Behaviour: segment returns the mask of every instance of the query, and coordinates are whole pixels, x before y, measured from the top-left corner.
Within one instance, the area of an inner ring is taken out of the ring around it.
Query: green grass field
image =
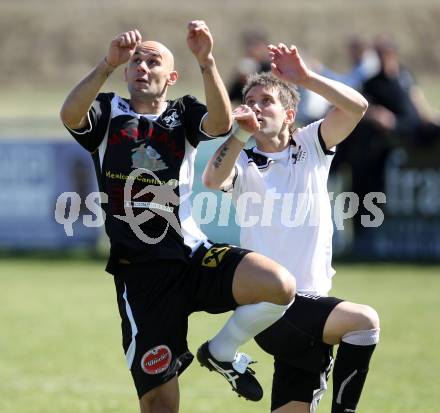
[[[23,413],[137,412],[137,401],[120,345],[119,322],[111,277],[104,275],[104,263],[94,261],[15,259],[2,258],[0,264],[2,336],[0,342],[0,412]],[[437,399],[440,381],[440,332],[438,325],[440,302],[440,267],[404,265],[356,265],[338,264],[333,294],[355,301],[369,303],[381,314],[382,328],[381,342],[373,359],[369,378],[358,411],[364,413],[438,413]],[[194,363],[183,376],[181,382],[181,411],[193,413],[238,412],[268,412],[272,368],[270,359],[252,343],[243,348],[259,360],[256,369],[265,389],[265,399],[257,404],[238,399],[220,376],[207,372]],[[191,317],[189,340],[191,350],[195,352],[199,344],[214,334],[226,317],[198,314]],[[329,412],[330,393],[328,391],[318,411]]]

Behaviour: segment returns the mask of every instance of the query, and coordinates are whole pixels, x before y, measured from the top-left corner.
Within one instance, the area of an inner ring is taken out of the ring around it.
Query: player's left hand
[[[284,44],[280,43],[278,46],[270,45],[268,47],[272,61],[271,65],[272,73],[277,77],[282,80],[300,85],[304,83],[308,80],[310,72],[305,63],[299,54],[297,48],[293,46],[288,47]]]
[[[205,22],[201,20],[195,20],[188,23],[188,28],[187,43],[190,49],[197,59],[200,65],[209,62],[212,58],[213,38]]]

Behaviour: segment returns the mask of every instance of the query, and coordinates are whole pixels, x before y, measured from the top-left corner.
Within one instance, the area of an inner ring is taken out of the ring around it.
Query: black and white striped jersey
[[[167,101],[167,107],[161,115],[142,115],[133,111],[128,100],[111,93],[100,93],[88,113],[88,126],[81,130],[69,130],[73,137],[86,149],[91,152],[95,165],[100,190],[107,199],[102,199],[102,207],[106,214],[105,227],[111,243],[110,261],[123,258],[133,262],[140,262],[158,259],[186,259],[206,238],[192,219],[189,195],[193,182],[195,154],[198,142],[212,138],[202,131],[202,121],[207,112],[207,107],[189,94],[179,99]],[[139,219],[143,223],[133,222]]]

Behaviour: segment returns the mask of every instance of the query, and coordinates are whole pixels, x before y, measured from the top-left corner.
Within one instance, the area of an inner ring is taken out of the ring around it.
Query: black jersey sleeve
[[[70,134],[71,134],[80,145],[90,152],[94,152],[98,148],[105,136],[111,116],[111,100],[114,95],[113,93],[99,93],[87,114],[87,124],[84,128],[75,130],[71,129],[65,125]]]
[[[187,95],[182,98],[183,110],[183,120],[186,136],[188,140],[193,147],[197,147],[199,142],[209,140],[214,138],[227,136],[227,134],[219,136],[212,136],[202,130],[202,126],[203,118],[208,114],[206,105],[197,100],[194,96]]]

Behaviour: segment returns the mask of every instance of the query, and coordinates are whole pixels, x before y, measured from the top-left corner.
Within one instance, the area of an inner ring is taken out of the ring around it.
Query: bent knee
[[[367,305],[359,305],[359,306],[356,318],[356,330],[365,330],[380,329],[380,324],[379,315],[375,309]]]
[[[234,275],[233,284],[233,295],[236,301],[239,305],[252,304],[264,301],[280,305],[286,305],[292,302],[296,292],[296,286],[295,279],[291,273],[284,267],[272,260],[257,253],[250,253],[245,256],[239,264]]]
[[[140,409],[141,413],[157,412],[164,413],[178,413],[178,401],[174,398],[168,398],[161,396],[156,395],[151,397],[142,397],[139,401]]]
[[[295,296],[296,292],[296,282],[294,277],[288,270],[281,266],[278,266],[274,271],[274,283],[273,302],[277,304],[284,305],[291,303]]]
[[[179,393],[177,375],[174,378],[150,390],[141,397],[139,401],[140,409],[141,413],[157,412],[164,413],[177,413],[179,406]]]

